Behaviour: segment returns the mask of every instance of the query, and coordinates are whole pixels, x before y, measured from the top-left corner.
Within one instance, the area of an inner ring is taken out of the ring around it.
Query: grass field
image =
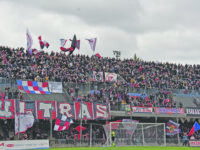
[[[151,147],[142,146],[138,147],[139,146],[134,146],[132,147],[90,147],[92,148],[88,147],[84,147],[86,148],[81,147],[65,148],[52,148],[49,150],[195,150],[200,149],[199,147],[155,147],[151,146]]]

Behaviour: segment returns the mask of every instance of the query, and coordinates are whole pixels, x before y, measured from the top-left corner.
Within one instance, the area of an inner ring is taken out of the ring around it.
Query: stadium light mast
[[[113,53],[117,59],[120,58],[121,54],[121,51],[114,50]]]

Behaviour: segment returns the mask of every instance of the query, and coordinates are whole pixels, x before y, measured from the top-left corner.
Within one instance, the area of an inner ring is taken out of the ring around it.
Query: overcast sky
[[[0,0],[0,45],[4,45],[15,48],[20,47],[26,47],[26,30],[28,27],[33,39],[33,47],[39,49],[39,43],[37,37],[42,34],[42,38],[49,42],[50,44],[49,50],[60,51],[59,48],[60,44],[59,39],[64,38],[68,39],[73,37],[73,33],[77,35],[77,39],[81,39],[80,52],[77,49],[75,53],[91,55],[92,51],[88,43],[85,39],[97,37],[96,53],[99,53],[103,56],[114,57],[113,50],[120,50],[122,54],[120,58],[129,58],[134,56],[134,53],[143,60],[152,61],[156,61],[195,64],[200,64],[200,0]],[[67,42],[67,46],[69,46],[71,42]]]

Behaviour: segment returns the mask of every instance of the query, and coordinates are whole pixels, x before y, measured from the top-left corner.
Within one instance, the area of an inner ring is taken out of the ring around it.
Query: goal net
[[[104,126],[104,127],[107,139],[105,144],[108,146],[110,146],[112,145],[112,141],[111,132],[114,131],[115,133],[115,145],[118,146],[166,146],[165,129],[165,124],[163,123],[144,123],[126,122],[109,122],[111,123]]]

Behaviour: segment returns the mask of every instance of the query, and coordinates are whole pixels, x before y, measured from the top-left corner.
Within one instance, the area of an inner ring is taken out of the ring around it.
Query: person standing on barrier
[[[115,134],[114,130],[111,132],[112,142],[113,147],[115,147]]]
[[[187,133],[184,133],[183,138],[183,146],[187,146],[188,144],[188,138]]]

